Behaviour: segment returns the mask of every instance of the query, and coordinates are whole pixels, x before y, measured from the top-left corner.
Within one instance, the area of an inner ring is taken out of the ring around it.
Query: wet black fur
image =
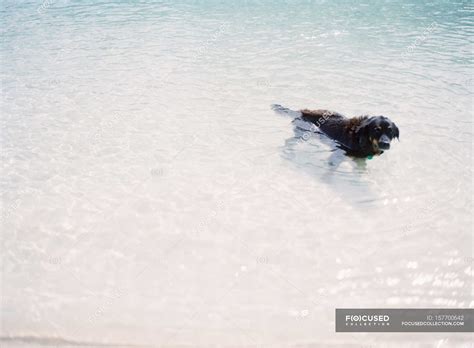
[[[364,116],[348,118],[339,113],[326,110],[311,110],[305,109],[298,112],[292,111],[279,105],[272,105],[275,111],[283,112],[288,114],[292,113],[298,118],[314,124],[325,134],[336,141],[340,146],[349,155],[357,157],[364,157],[382,154],[384,150],[388,150],[390,143],[393,138],[399,138],[399,129],[390,119],[384,116]]]

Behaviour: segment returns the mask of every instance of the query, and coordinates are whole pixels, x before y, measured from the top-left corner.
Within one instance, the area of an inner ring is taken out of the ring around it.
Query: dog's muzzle
[[[382,150],[388,150],[390,147],[390,143],[391,139],[386,135],[385,134],[381,136],[378,141],[378,147]]]

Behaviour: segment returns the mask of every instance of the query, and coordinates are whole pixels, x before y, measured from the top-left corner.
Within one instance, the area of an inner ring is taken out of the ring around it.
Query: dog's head
[[[356,132],[360,146],[365,149],[369,150],[375,154],[379,154],[390,148],[391,139],[395,138],[399,139],[399,129],[391,120],[384,116],[374,116],[369,118],[368,118],[361,123]]]

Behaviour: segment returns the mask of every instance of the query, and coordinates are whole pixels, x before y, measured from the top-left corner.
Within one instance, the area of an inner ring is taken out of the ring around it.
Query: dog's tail
[[[292,110],[283,106],[279,104],[272,104],[271,107],[271,109],[275,111],[277,113],[284,116],[289,116],[293,118],[297,118],[302,116],[301,112],[299,111]]]

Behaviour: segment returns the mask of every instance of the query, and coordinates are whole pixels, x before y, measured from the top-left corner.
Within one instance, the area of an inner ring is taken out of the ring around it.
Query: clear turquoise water
[[[64,340],[89,344],[148,344],[176,346],[289,346],[293,345],[470,346],[469,336],[456,334],[418,335],[335,335],[334,330],[334,307],[472,307],[472,75],[474,7],[470,1],[256,1],[124,1],[1,1],[2,41],[2,83],[1,132],[3,171],[0,184],[2,191],[2,335],[4,345],[62,345]],[[345,158],[318,135],[304,142],[296,139],[290,120],[276,115],[268,107],[273,102],[293,108],[327,108],[350,115],[385,114],[400,127],[400,141],[385,155],[365,162]]]

